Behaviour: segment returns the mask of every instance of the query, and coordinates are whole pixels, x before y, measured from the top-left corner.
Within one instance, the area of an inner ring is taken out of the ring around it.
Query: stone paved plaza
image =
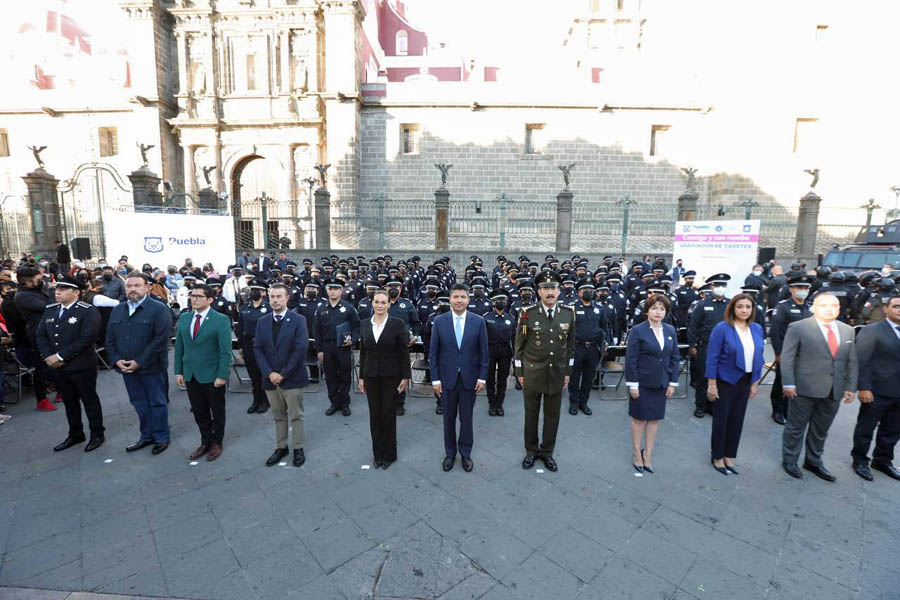
[[[107,430],[106,445],[90,455],[77,448],[54,454],[52,447],[66,436],[64,413],[37,414],[30,399],[8,409],[15,417],[0,428],[0,599],[102,599],[93,593],[182,598],[323,600],[367,598],[430,599],[714,599],[892,599],[900,597],[900,484],[876,472],[874,482],[866,483],[851,472],[849,456],[856,406],[842,407],[827,444],[825,462],[839,480],[832,485],[810,475],[794,481],[780,470],[780,427],[769,419],[768,386],[751,402],[738,461],[741,475],[723,477],[708,465],[710,418],[694,419],[691,399],[672,400],[661,428],[652,476],[635,477],[632,465],[626,402],[593,400],[593,417],[562,415],[557,473],[521,470],[523,410],[520,391],[509,390],[505,418],[489,418],[483,397],[476,406],[474,472],[442,472],[442,427],[429,398],[409,398],[407,415],[398,418],[399,459],[387,472],[365,467],[372,462],[365,396],[353,394],[352,417],[324,416],[325,390],[306,394],[307,465],[266,468],[263,464],[273,448],[272,414],[247,416],[248,394],[230,393],[224,455],[217,462],[190,465],[186,457],[199,443],[185,393],[173,389],[170,406],[174,445],[158,458],[146,450],[126,455],[123,447],[137,439],[137,423],[119,375],[101,371],[99,379]]]

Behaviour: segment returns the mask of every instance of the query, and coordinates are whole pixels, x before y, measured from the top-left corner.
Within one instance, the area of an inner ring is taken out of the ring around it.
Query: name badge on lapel
[[[562,332],[564,332],[568,331],[569,327],[569,323],[559,323],[559,327]]]

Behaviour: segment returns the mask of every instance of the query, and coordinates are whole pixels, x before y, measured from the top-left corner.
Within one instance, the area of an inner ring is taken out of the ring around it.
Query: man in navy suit
[[[871,467],[884,473],[893,479],[900,480],[900,471],[893,464],[894,448],[900,438],[900,350],[900,294],[895,292],[885,305],[885,320],[865,326],[857,335],[856,342],[858,357],[858,395],[861,402],[853,438],[854,442],[852,453],[854,471],[865,480],[871,481],[873,477],[869,468],[868,454],[872,438],[878,428]]]
[[[466,310],[469,302],[467,286],[458,283],[452,286],[450,298],[451,310],[434,318],[430,344],[429,363],[432,375],[432,384],[436,395],[440,396],[443,410],[445,455],[442,465],[444,471],[452,470],[458,450],[461,457],[463,469],[467,472],[472,471],[471,451],[473,444],[472,418],[476,394],[484,388],[487,376],[489,359],[486,324],[483,318]],[[460,428],[458,441],[456,431],[457,412],[459,416]]]
[[[269,287],[268,295],[271,311],[260,318],[257,324],[254,342],[254,352],[263,380],[263,385],[274,416],[276,432],[276,449],[266,462],[266,466],[273,466],[288,454],[288,419],[293,432],[293,465],[298,468],[306,462],[303,447],[303,421],[304,417],[302,388],[308,384],[308,375],[305,363],[309,336],[305,317],[287,309],[289,293],[285,284],[277,283]]]
[[[267,256],[264,251],[261,251],[259,256],[252,261],[257,270],[259,275],[267,278],[273,265],[272,259]]]

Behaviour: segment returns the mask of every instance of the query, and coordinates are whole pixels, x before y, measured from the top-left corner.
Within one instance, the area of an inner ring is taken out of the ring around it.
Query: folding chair
[[[231,385],[231,378],[229,378],[227,385],[228,391],[232,393],[252,393],[252,386],[248,389],[243,385],[246,383],[252,383],[252,379],[249,375],[243,358],[233,350],[232,351],[233,356],[232,367],[232,371],[234,375],[241,387],[240,388],[236,388]]]
[[[766,383],[766,378],[770,373],[774,373],[776,368],[776,362],[774,361],[764,363],[763,367],[763,373],[758,384],[762,385]]]
[[[95,346],[94,350],[100,363],[101,363],[106,370],[111,370],[111,367],[107,361],[104,357],[105,347],[97,347]]]
[[[679,344],[680,359],[679,364],[678,381],[679,385],[677,389],[683,391],[677,394],[678,395],[673,394],[672,399],[683,399],[687,397],[690,380],[690,367],[689,346],[686,344]],[[685,375],[685,381],[683,387],[681,384],[682,375]]]
[[[604,377],[605,390],[613,389],[618,390],[625,378],[625,369],[620,359],[624,358],[626,349],[625,345],[609,346],[606,355],[613,360],[602,361],[600,365],[600,372]],[[624,396],[604,397],[601,390],[600,400],[619,401],[628,399],[627,389]],[[611,386],[608,382],[607,376],[617,377],[615,385]]]
[[[309,341],[309,350],[304,362],[308,372],[309,384],[304,390],[305,393],[315,393],[319,391],[324,374],[322,363],[318,359],[315,347],[315,341],[311,338]],[[313,376],[313,368],[315,368],[316,376]]]
[[[10,354],[14,359],[16,366],[16,370],[15,374],[17,386],[17,399],[15,403],[19,403],[22,399],[23,381],[24,377],[33,375],[34,367],[27,367],[20,359],[14,351],[11,351]],[[6,404],[11,404],[7,400]]]

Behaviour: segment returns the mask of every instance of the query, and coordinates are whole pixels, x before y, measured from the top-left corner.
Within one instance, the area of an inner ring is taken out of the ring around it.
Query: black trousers
[[[708,380],[705,376],[706,368],[707,346],[697,346],[697,356],[692,360],[691,367],[691,371],[692,384],[695,389],[695,408],[710,412],[710,405],[707,395]]]
[[[30,346],[24,344],[15,346],[16,354],[19,359],[26,367],[33,368],[33,372],[31,379],[36,401],[38,402],[47,397],[46,370],[46,364],[40,359],[40,355],[38,351]]]
[[[242,352],[246,368],[251,381],[253,405],[268,405],[268,400],[263,387],[262,378],[262,374],[257,362],[253,348],[253,339],[248,340],[244,340],[242,344]]]
[[[595,346],[588,347],[581,343],[576,342],[572,371],[568,388],[570,404],[572,406],[587,406],[594,379],[600,360],[600,350]]]
[[[201,435],[201,444],[208,445],[213,442],[220,444],[223,442],[226,418],[225,403],[225,386],[218,388],[212,383],[200,383],[193,379],[186,381],[187,392],[194,418]]]
[[[341,407],[350,406],[351,364],[351,347],[339,347],[332,345],[326,345],[322,350],[324,357],[324,370],[329,400],[332,406]]]
[[[364,378],[365,389],[369,407],[373,454],[375,461],[396,461],[397,457],[396,426],[396,403],[397,389],[402,377],[368,377]]]
[[[495,408],[502,407],[504,401],[510,369],[512,356],[512,350],[507,344],[496,344],[489,347],[489,365],[486,383],[486,389],[489,405]]]
[[[741,435],[751,387],[750,374],[745,374],[735,385],[721,379],[716,380],[719,397],[716,401],[712,403],[713,417],[711,440],[711,457],[717,460],[725,457],[736,458]]]
[[[530,456],[551,456],[554,451],[559,422],[562,393],[562,389],[552,394],[546,394],[529,390],[526,376],[523,392],[525,417],[524,438],[526,453]],[[544,417],[541,442],[538,437],[538,424],[543,401],[543,407]]]
[[[71,372],[55,371],[57,388],[63,399],[69,428],[69,437],[82,437],[84,433],[81,415],[82,405],[88,420],[91,437],[102,437],[105,431],[101,405],[96,390],[97,371],[92,369]]]
[[[771,389],[770,396],[772,411],[774,413],[779,413],[785,416],[788,414],[788,399],[784,397],[782,385],[782,377],[780,365],[778,361],[775,366],[775,378]]]
[[[891,465],[894,457],[894,447],[900,439],[900,398],[875,395],[873,401],[869,403],[860,403],[858,416],[853,438],[854,445],[851,453],[855,463],[863,463],[868,464],[868,452],[876,426],[878,428],[873,456],[873,461]]]

